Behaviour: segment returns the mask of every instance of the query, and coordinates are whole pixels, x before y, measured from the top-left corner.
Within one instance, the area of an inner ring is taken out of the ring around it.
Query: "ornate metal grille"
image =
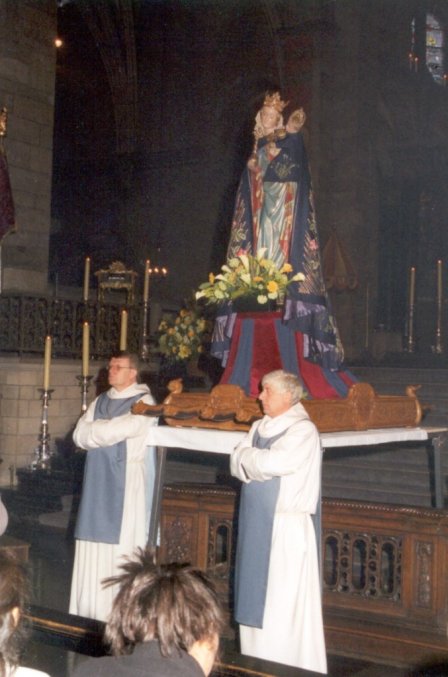
[[[120,306],[115,304],[86,303],[72,300],[43,297],[2,295],[0,297],[0,352],[24,354],[42,354],[44,349],[44,337],[50,334],[53,338],[53,353],[55,357],[76,358],[81,357],[82,343],[82,323],[87,320],[90,324],[90,355],[96,359],[107,358],[111,353],[118,349],[120,329]],[[128,307],[128,322],[127,341],[129,350],[138,353],[140,349],[143,307],[136,305]]]
[[[324,568],[323,572],[324,588],[329,591],[379,599],[387,599],[395,602],[401,599],[401,579],[402,541],[400,537],[375,534],[332,530],[326,533],[324,539]]]

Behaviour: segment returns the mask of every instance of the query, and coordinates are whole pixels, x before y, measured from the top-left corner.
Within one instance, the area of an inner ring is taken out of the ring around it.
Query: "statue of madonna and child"
[[[274,343],[278,352],[279,367],[301,375],[306,390],[313,397],[331,397],[346,396],[349,387],[356,379],[343,368],[343,350],[324,283],[309,167],[302,129],[306,121],[305,112],[301,107],[290,114],[285,125],[283,113],[288,104],[283,101],[279,92],[267,93],[255,119],[253,151],[243,171],[237,191],[227,256],[227,261],[242,254],[255,254],[262,248],[266,249],[265,257],[273,261],[279,269],[286,263],[291,264],[293,274],[301,271],[303,280],[289,284],[280,317],[274,323]],[[243,386],[247,393],[254,394],[255,384],[267,359],[272,367],[272,344],[265,352],[263,349],[265,326],[257,332],[255,323],[246,323],[246,338],[242,334],[242,327],[238,327],[238,347],[233,346],[237,316],[230,304],[217,315],[211,353],[220,359],[225,370],[220,383],[234,383]],[[253,366],[254,359],[258,367]]]

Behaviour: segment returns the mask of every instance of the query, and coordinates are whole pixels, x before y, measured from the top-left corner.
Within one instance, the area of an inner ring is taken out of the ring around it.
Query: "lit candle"
[[[416,270],[415,267],[411,267],[410,272],[410,283],[409,298],[409,302],[410,306],[414,306],[415,296],[415,274]]]
[[[437,264],[437,300],[438,304],[441,304],[442,300],[442,261],[438,259]]]
[[[84,276],[83,293],[83,299],[84,301],[88,301],[89,295],[89,291],[90,269],[90,257],[86,257],[85,262]]]
[[[366,307],[365,314],[366,312],[365,333],[365,349],[368,350],[369,346],[369,291],[370,293],[369,283],[367,283],[366,288]]]
[[[89,374],[89,324],[86,320],[83,324],[83,329],[82,352],[82,376],[86,378]]]
[[[409,68],[412,72],[413,60],[413,55],[411,51],[408,55],[409,63]]]
[[[46,336],[45,340],[44,361],[44,372],[43,388],[46,392],[49,390],[50,376],[51,352],[52,340],[51,336]]]
[[[148,259],[145,263],[144,285],[143,295],[143,299],[144,303],[147,303],[149,298],[149,276],[150,260]]]
[[[127,346],[127,323],[128,315],[127,311],[123,309],[121,313],[121,317],[120,340],[120,350],[125,351]]]
[[[417,56],[415,58],[414,56],[415,72],[418,72],[418,62],[419,60]]]

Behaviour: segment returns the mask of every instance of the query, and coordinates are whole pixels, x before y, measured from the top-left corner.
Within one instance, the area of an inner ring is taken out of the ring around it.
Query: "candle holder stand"
[[[436,339],[435,346],[433,346],[433,352],[436,354],[442,354],[443,352],[442,335],[442,331],[441,327],[442,323],[442,305],[439,300],[437,310],[437,318]]]
[[[406,352],[413,353],[415,349],[414,334],[414,304],[409,304],[408,327],[408,336],[407,341]]]
[[[87,299],[83,299],[82,302],[82,309],[81,314],[82,320],[83,322],[88,321],[89,321],[90,317],[90,307],[89,302]]]
[[[85,376],[81,375],[82,376],[77,376],[80,385],[81,393],[81,411],[82,415],[87,409],[87,393],[90,385],[90,381],[94,378],[90,375]]]
[[[148,333],[147,329],[148,325],[149,304],[146,299],[143,303],[142,326],[142,335],[140,356],[141,360],[145,362],[149,362],[149,355],[150,353],[148,339]]]
[[[51,398],[52,389],[38,389],[41,394],[42,406],[42,410],[40,432],[38,437],[39,443],[35,450],[35,459],[30,466],[34,470],[49,470],[51,466],[51,460],[52,454],[50,448],[50,436],[48,428],[48,412],[49,402]]]

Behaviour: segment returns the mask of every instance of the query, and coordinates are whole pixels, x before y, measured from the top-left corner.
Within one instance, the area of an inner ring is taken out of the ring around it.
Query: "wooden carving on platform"
[[[370,384],[364,383],[357,383],[350,387],[347,398],[304,400],[300,401],[320,432],[332,432],[350,430],[366,430],[376,428],[409,427],[418,426],[422,418],[422,408],[416,396],[417,386],[408,386],[405,395],[401,396],[378,395]],[[200,392],[183,392],[182,379],[169,382],[170,393],[161,405],[149,405],[140,401],[132,406],[133,413],[162,417],[168,425],[231,430],[247,430],[254,421],[262,417],[262,412],[258,401],[246,395],[240,387],[235,385],[216,385],[210,393]]]

